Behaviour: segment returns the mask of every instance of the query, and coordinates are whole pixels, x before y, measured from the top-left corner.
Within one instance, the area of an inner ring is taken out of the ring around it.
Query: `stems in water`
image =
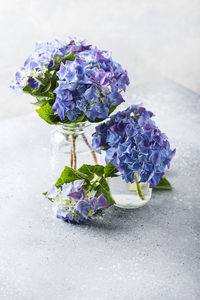
[[[142,186],[141,183],[138,183],[139,179],[138,175],[137,174],[136,172],[134,175],[136,180],[136,184],[137,192],[141,200],[145,200],[145,197],[142,190]]]
[[[70,167],[73,168],[73,152],[71,147],[70,154]]]
[[[80,134],[82,135],[84,141],[90,150],[94,160],[95,164],[99,164],[98,163],[97,157],[95,152],[92,148],[87,139],[84,133]]]
[[[77,169],[77,164],[76,147],[76,141],[77,135],[73,134],[71,134],[71,142],[70,159],[70,164],[71,168]],[[88,141],[84,133],[81,134],[81,135],[85,143],[90,150],[95,163],[96,164],[98,164],[98,162],[96,154],[92,147]],[[66,140],[69,140],[69,136],[70,135],[66,134],[65,135]]]
[[[77,162],[76,151],[76,147],[75,143],[76,137],[73,133],[71,136],[72,142],[72,152],[73,162],[73,166],[76,171],[77,168]]]

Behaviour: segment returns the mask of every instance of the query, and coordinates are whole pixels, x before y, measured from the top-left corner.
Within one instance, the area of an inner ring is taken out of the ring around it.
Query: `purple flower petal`
[[[58,189],[54,186],[56,185],[52,186],[52,187],[48,192],[45,197],[47,200],[49,198],[55,200],[56,196],[58,192]]]
[[[29,87],[34,88],[38,88],[41,84],[41,82],[37,80],[37,79],[33,77],[29,77],[28,79],[28,83]]]
[[[100,209],[102,209],[109,206],[109,204],[105,198],[103,194],[102,194],[98,197],[99,198],[95,197],[89,201],[91,204],[95,212]]]

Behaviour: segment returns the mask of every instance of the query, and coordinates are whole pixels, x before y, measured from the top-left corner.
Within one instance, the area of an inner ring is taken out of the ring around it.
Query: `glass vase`
[[[132,183],[128,183],[119,176],[120,177],[114,177],[109,179],[109,184],[111,192],[112,195],[116,203],[115,206],[122,208],[129,209],[133,209],[141,207],[148,203],[151,198],[152,193],[152,189],[150,188],[148,183],[140,183],[137,187],[136,183],[130,184]]]
[[[83,122],[79,123],[67,124],[62,124],[55,125],[52,133],[51,140],[51,170],[55,178],[59,176],[65,166],[68,166],[77,169],[83,165],[81,164],[94,164],[101,163],[101,156],[93,151],[91,144],[92,140],[92,134],[94,131],[94,125],[88,122]]]

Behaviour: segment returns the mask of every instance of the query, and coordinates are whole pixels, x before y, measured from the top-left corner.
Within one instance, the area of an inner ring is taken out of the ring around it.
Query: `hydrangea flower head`
[[[47,193],[46,198],[50,198],[54,203],[54,211],[57,217],[61,219],[66,222],[75,224],[84,222],[91,219],[92,216],[99,210],[108,207],[109,204],[102,193],[99,197],[95,197],[95,192],[88,192],[87,194],[83,187],[84,180],[77,180],[72,183],[68,183],[64,184],[59,188],[53,186],[51,190]]]
[[[56,100],[53,106],[54,112],[59,115],[60,119],[63,120],[66,113],[69,120],[73,121],[80,115],[84,113],[89,120],[93,121],[96,119],[104,119],[108,117],[110,109],[112,105],[116,106],[123,102],[124,100],[120,93],[122,90],[126,91],[126,87],[129,83],[127,72],[122,69],[121,65],[113,61],[111,55],[106,51],[102,51],[91,47],[90,49],[81,51],[75,53],[75,61],[66,61],[65,64],[61,63],[59,71],[57,73],[58,79],[58,86],[54,92],[56,93]]]
[[[110,52],[99,49],[86,44],[85,41],[79,41],[74,38],[67,42],[61,42],[57,40],[53,42],[43,42],[37,43],[33,52],[25,62],[23,67],[16,73],[16,77],[10,86],[18,93],[22,93],[24,87],[28,86],[29,88],[37,90],[36,96],[44,96],[43,92],[45,88],[38,90],[41,84],[45,85],[46,80],[51,85],[46,89],[54,95],[50,102],[55,115],[58,115],[61,121],[67,120],[74,121],[79,117],[83,116],[90,121],[101,120],[107,118],[113,106],[117,106],[124,101],[121,92],[126,90],[126,87],[129,83],[127,71],[123,69],[121,65],[113,60]]]
[[[126,181],[132,183],[136,181],[135,174],[136,172],[139,177],[139,182],[148,182],[152,188],[157,185],[161,177],[164,177],[165,166],[170,167],[170,162],[176,151],[170,149],[170,145],[165,134],[160,131],[152,119],[153,113],[138,105],[133,105],[123,111],[119,112],[111,117],[107,122],[103,123],[96,127],[96,131],[93,135],[93,147],[96,152],[106,151],[106,163],[111,162],[118,170]]]

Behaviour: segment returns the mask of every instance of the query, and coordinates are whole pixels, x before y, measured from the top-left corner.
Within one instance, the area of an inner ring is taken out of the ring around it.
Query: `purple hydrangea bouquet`
[[[87,44],[83,41],[79,41],[75,39],[72,39],[67,42],[63,42],[56,40],[52,42],[41,42],[37,43],[33,52],[26,60],[24,64],[15,75],[15,80],[12,81],[11,86],[18,94],[24,92],[34,96],[36,100],[34,104],[40,107],[36,111],[40,117],[50,124],[66,126],[70,124],[71,147],[71,166],[76,167],[76,152],[75,154],[76,129],[81,127],[84,122],[99,122],[107,118],[115,109],[120,103],[124,102],[121,92],[126,90],[126,87],[129,83],[129,79],[126,71],[121,66],[121,65],[113,60],[110,53]],[[91,148],[86,138],[83,133],[84,142]],[[95,162],[97,162],[94,152],[92,152]],[[67,136],[69,140],[69,134]]]
[[[153,113],[138,105],[133,105],[121,112],[111,115],[118,105],[125,101],[120,93],[126,90],[129,80],[127,73],[120,64],[114,61],[108,51],[101,50],[76,39],[72,39],[67,42],[61,42],[57,40],[53,42],[43,42],[37,43],[34,50],[17,73],[11,85],[18,95],[24,91],[37,99],[33,104],[40,106],[36,111],[40,117],[50,124],[61,126],[65,129],[69,126],[70,130],[64,134],[67,141],[71,135],[70,167],[66,166],[54,186],[45,194],[47,199],[53,202],[53,206],[57,217],[70,223],[80,223],[91,220],[95,216],[110,206],[117,203],[115,196],[115,190],[110,189],[109,183],[114,179],[119,178],[130,185],[130,191],[136,190],[137,194],[141,201],[145,201],[145,195],[143,191],[143,185],[147,183],[150,188],[172,189],[170,183],[164,178],[165,168],[170,166],[170,162],[176,151],[171,149],[167,137],[157,127],[152,119]],[[95,165],[83,163],[77,170],[76,140],[79,130],[85,143],[90,150],[94,159]],[[93,141],[91,146],[81,127],[87,122],[92,123],[100,122],[92,136]],[[105,166],[99,165],[95,152],[100,153],[105,150]]]
[[[102,150],[106,150],[106,163],[111,162],[113,166],[115,166],[125,180],[132,183],[136,181],[141,182],[148,182],[151,187],[155,187],[164,175],[165,167],[170,167],[170,162],[175,153],[175,148],[172,152],[170,145],[165,134],[160,131],[152,119],[153,113],[138,105],[132,105],[125,110],[111,116],[109,120],[96,127],[96,131],[93,135],[93,147],[98,153]]]
[[[128,183],[134,183],[138,194],[141,200],[145,200],[142,188],[144,183],[148,183],[150,188],[171,189],[171,186],[164,176],[166,167],[170,168],[170,162],[175,154],[176,150],[171,150],[169,142],[166,135],[159,130],[152,118],[154,116],[151,111],[147,111],[144,107],[137,105],[133,105],[124,110],[112,115],[109,120],[96,127],[96,131],[93,135],[93,148],[97,152],[105,151],[106,155],[105,159],[107,164],[110,163],[118,170],[118,174]]]

